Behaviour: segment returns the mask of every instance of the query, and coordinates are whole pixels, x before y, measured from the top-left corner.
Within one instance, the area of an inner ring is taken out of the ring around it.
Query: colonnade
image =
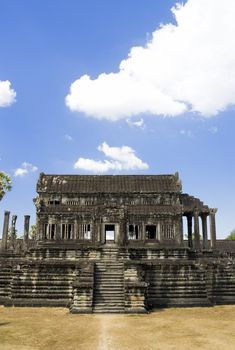
[[[199,213],[199,211],[196,207],[192,212],[185,213],[184,216],[186,216],[187,220],[188,243],[188,246],[196,250],[205,249],[216,249],[216,230],[215,215],[218,209],[214,208],[211,209],[207,212],[203,212]],[[210,229],[210,246],[209,248],[208,233],[207,218],[209,215]],[[201,218],[202,226],[202,247],[200,240],[200,225],[199,218]],[[193,221],[194,223],[194,233],[193,230]]]
[[[2,236],[2,242],[1,247],[2,251],[6,251],[8,247],[8,239],[10,239],[12,243],[16,238],[16,224],[17,216],[15,215],[12,216],[12,220],[10,230],[9,232],[10,211],[6,211],[5,210],[4,215],[3,231]],[[25,214],[24,219],[24,228],[23,245],[25,250],[27,250],[28,246],[29,238],[30,218],[30,216]],[[10,231],[10,236],[9,237],[9,233]]]
[[[217,211],[215,208],[211,209],[207,212],[201,212],[196,208],[191,212],[187,212],[183,214],[187,217],[188,244],[189,247],[196,250],[205,249],[212,249],[212,250],[216,248],[216,228],[215,215]],[[4,221],[2,238],[1,247],[3,251],[7,250],[8,242],[9,237],[8,236],[10,232],[10,240],[13,241],[16,239],[16,231],[15,227],[17,218],[16,214],[12,216],[12,221],[10,231],[9,229],[10,212],[5,210],[4,217]],[[29,236],[29,230],[30,216],[25,214],[24,219],[24,230],[23,245],[26,250],[28,246]],[[208,231],[207,218],[209,215],[210,237],[210,245],[209,247],[208,235]],[[202,229],[202,245],[200,238],[200,219],[201,217]]]

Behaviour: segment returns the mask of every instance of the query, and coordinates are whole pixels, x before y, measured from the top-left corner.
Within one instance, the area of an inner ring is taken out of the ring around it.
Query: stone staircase
[[[112,247],[107,247],[102,249],[102,259],[95,263],[94,285],[93,298],[93,312],[98,313],[123,313],[125,309],[124,278],[124,265],[121,260],[117,260],[118,254],[118,248]]]

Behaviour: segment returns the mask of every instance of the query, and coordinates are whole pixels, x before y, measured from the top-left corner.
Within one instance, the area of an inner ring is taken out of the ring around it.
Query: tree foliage
[[[235,229],[233,230],[232,230],[228,236],[227,235],[226,240],[235,240]]]
[[[2,199],[6,193],[6,192],[10,191],[12,187],[12,183],[11,179],[9,175],[2,171],[0,171],[0,200],[2,200]]]
[[[31,227],[29,233],[29,238],[34,239],[36,239],[37,226],[38,225],[35,224],[31,225]]]

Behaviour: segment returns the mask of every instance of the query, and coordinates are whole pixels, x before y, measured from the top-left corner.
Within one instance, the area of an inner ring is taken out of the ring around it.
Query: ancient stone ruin
[[[66,306],[74,313],[111,312],[145,312],[155,308],[166,306],[196,306],[235,303],[235,246],[231,243],[226,245],[221,241],[216,240],[216,226],[215,219],[216,209],[210,208],[198,199],[182,192],[182,186],[178,174],[170,175],[118,175],[114,176],[62,175],[46,175],[42,173],[37,184],[38,197],[34,199],[37,216],[37,229],[35,238],[29,237],[30,217],[25,215],[24,238],[19,240],[16,236],[16,215],[12,216],[10,225],[10,212],[5,212],[3,232],[0,253],[0,303],[6,306]],[[183,235],[183,224],[187,222],[187,241]]]

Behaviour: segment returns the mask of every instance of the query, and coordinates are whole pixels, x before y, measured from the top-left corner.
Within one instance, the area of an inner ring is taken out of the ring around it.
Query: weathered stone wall
[[[98,310],[101,312],[105,305],[107,310],[122,312],[144,312],[160,306],[196,306],[235,303],[235,260],[217,252],[198,253],[183,249],[131,248],[119,248],[114,246],[77,248],[51,247],[43,246],[32,249],[23,255],[15,255],[11,252],[0,253],[0,303],[5,305],[32,306],[65,306],[70,307],[72,312],[90,312]],[[119,290],[113,300],[111,290]],[[123,307],[115,308],[116,302]],[[105,292],[102,288],[102,283],[105,283]],[[101,303],[103,295],[106,304]],[[99,300],[99,309],[95,301]],[[96,295],[94,300],[94,290],[97,290]],[[103,276],[103,270],[106,275],[105,280]],[[115,273],[118,277],[115,283]],[[101,283],[99,287],[96,283]]]

